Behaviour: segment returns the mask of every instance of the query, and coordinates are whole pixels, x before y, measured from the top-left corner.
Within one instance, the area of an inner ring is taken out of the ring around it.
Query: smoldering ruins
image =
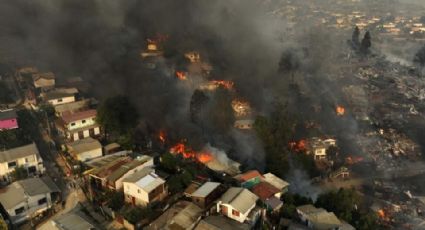
[[[37,66],[39,70],[55,72],[59,86],[79,77],[91,86],[79,89],[82,95],[102,100],[115,95],[125,95],[137,108],[140,119],[133,136],[135,148],[140,151],[152,149],[199,161],[214,171],[234,176],[246,170],[255,169],[265,173],[272,170],[291,183],[290,191],[307,196],[315,200],[319,194],[335,187],[354,187],[366,195],[386,225],[416,220],[419,214],[405,215],[403,211],[422,210],[422,206],[414,204],[425,192],[415,181],[424,173],[424,164],[423,81],[420,71],[408,61],[398,62],[406,57],[395,58],[386,47],[401,41],[401,35],[394,41],[389,38],[407,18],[398,19],[394,9],[384,7],[386,0],[371,3],[360,1],[345,4],[331,0],[315,3],[310,1],[246,0],[213,1],[199,0],[174,1],[114,0],[18,0],[0,4],[0,61],[18,69],[23,66]],[[352,33],[357,25],[362,37],[371,30],[373,46],[364,48]],[[414,16],[406,27],[421,31]],[[417,40],[405,39],[413,43],[408,50],[417,48]],[[392,186],[396,188],[387,198],[385,193]],[[277,166],[272,163],[277,159],[283,163]]]

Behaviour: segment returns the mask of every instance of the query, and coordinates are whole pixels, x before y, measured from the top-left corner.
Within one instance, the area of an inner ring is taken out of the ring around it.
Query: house
[[[140,155],[142,156],[138,156],[133,160],[125,164],[120,166],[120,167],[113,171],[106,178],[106,184],[109,189],[117,190],[121,190],[123,187],[123,181],[125,178],[146,167],[152,167],[154,164],[154,160],[152,157],[145,155]]]
[[[255,121],[251,119],[239,119],[241,120],[236,120],[234,123],[234,127],[240,129],[244,130],[248,129],[252,129]]]
[[[317,208],[312,205],[305,205],[297,207],[297,212],[301,221],[305,224],[311,229],[320,230],[335,230],[352,229],[352,226],[338,219],[333,212],[328,212],[324,209],[320,208]]]
[[[214,182],[206,182],[190,195],[192,202],[203,208],[207,207],[209,205],[221,195],[221,192],[220,183]]]
[[[76,101],[75,95],[78,93],[78,90],[74,88],[58,88],[60,89],[56,89],[46,92],[42,93],[41,96],[46,102],[54,106],[58,105],[63,104],[74,102]]]
[[[22,166],[27,170],[30,175],[35,175],[44,173],[43,159],[40,157],[38,149],[34,142],[31,144],[6,150],[0,152],[0,176],[3,177],[3,180],[9,180],[9,174],[14,171],[16,167]]]
[[[195,230],[247,230],[251,229],[251,225],[241,223],[231,219],[223,217],[224,216],[208,216],[200,221],[198,225],[195,228]]]
[[[67,144],[68,151],[73,158],[80,161],[85,161],[93,159],[102,156],[102,147],[101,143],[97,140],[90,137],[82,139]]]
[[[96,121],[96,117],[97,111],[92,109],[64,115],[56,121],[56,126],[59,133],[69,141],[77,141],[77,140],[89,137],[95,137],[100,135],[100,127]]]
[[[89,217],[81,211],[79,210],[81,205],[77,205],[74,209],[64,214],[60,215],[52,220],[38,227],[37,229],[42,230],[91,230],[98,229],[95,224],[91,221]]]
[[[89,178],[95,186],[100,189],[108,187],[107,179],[114,171],[118,169],[122,166],[132,161],[132,158],[127,156],[111,155],[107,156],[101,157],[90,161],[85,163],[93,169],[91,169],[85,172],[85,173]]]
[[[170,218],[170,222],[169,222],[167,227],[163,228],[164,229],[174,230],[175,229],[193,229],[199,221],[201,217],[203,210],[199,207],[193,203],[189,203],[184,209],[177,213],[174,217]]]
[[[256,203],[258,199],[258,197],[247,189],[243,188],[235,187],[231,187],[233,188],[228,189],[217,202],[217,211],[223,215],[242,223],[246,221],[255,222],[256,220],[256,216],[252,219],[249,218],[251,211],[256,207]]]
[[[153,202],[163,200],[167,195],[167,189],[165,185],[165,181],[156,174],[152,168],[145,168],[141,170],[134,173],[123,180],[124,193],[125,197],[125,201],[134,205],[138,205],[145,206]]]
[[[90,105],[91,101],[90,99],[82,99],[82,100],[71,102],[63,104],[59,104],[54,107],[55,111],[57,116],[60,117],[67,114],[71,114],[82,111],[87,110],[88,110]]]
[[[280,190],[280,192],[274,195],[278,198],[280,198],[282,195],[283,194],[287,192],[289,187],[289,183],[285,181],[271,173],[266,173],[268,174],[264,174],[262,180],[272,185],[276,188]]]
[[[0,131],[7,130],[15,129],[19,128],[19,127],[17,119],[17,115],[15,110],[7,110],[3,111],[0,111]]]
[[[55,75],[51,72],[47,72],[43,73],[33,73],[32,75],[33,83],[35,88],[48,89],[54,88],[55,86]]]
[[[282,207],[283,203],[279,198],[278,194],[281,194],[281,190],[266,182],[260,182],[260,183],[254,186],[251,190],[254,194],[258,196],[260,200],[264,203],[269,210],[276,211],[280,209]]]
[[[60,199],[60,190],[49,177],[43,177],[39,178],[33,178],[17,181],[0,190],[0,201],[8,213],[11,219],[13,224],[16,224],[35,217],[44,211],[53,207],[54,203]]]
[[[326,155],[326,150],[328,146],[322,140],[318,138],[311,138],[311,139],[307,141],[306,152],[307,154],[312,155],[313,155],[314,160],[322,160],[326,159],[327,153]]]
[[[246,172],[235,176],[234,178],[240,183],[242,187],[250,189],[251,188],[257,184],[261,182],[262,176],[257,170],[251,170]]]

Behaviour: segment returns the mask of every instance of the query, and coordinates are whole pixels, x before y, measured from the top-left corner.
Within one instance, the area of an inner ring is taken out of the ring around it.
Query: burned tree
[[[279,70],[278,68],[279,73],[290,74],[292,83],[294,81],[294,77],[295,73],[299,70],[300,66],[300,61],[298,57],[293,49],[288,49],[283,52],[279,62]]]
[[[365,55],[369,53],[369,50],[372,45],[371,40],[371,36],[369,31],[368,30],[365,34],[363,39],[362,40],[360,48],[361,53]]]
[[[358,27],[356,26],[354,30],[352,35],[351,44],[354,49],[358,49],[358,48],[360,44],[360,40],[359,35],[360,37],[360,31]]]
[[[195,123],[198,123],[200,119],[202,112],[205,108],[208,103],[209,99],[209,97],[205,95],[205,94],[203,91],[199,90],[195,90],[191,98],[190,105],[190,113],[191,121]]]

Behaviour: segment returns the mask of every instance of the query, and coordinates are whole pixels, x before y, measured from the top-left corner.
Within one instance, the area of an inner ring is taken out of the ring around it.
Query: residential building
[[[200,207],[204,208],[208,206],[221,195],[221,190],[220,183],[214,182],[206,182],[190,195],[192,202],[196,204]]]
[[[0,190],[0,201],[8,213],[11,219],[13,224],[16,224],[35,217],[48,209],[53,207],[54,203],[60,199],[60,190],[49,177],[43,177],[39,178],[33,178],[17,181]]]
[[[93,169],[91,169],[85,172],[86,176],[87,174],[92,182],[92,183],[96,185],[98,189],[102,189],[108,187],[108,183],[107,179],[114,171],[118,169],[125,164],[130,163],[133,159],[127,156],[111,155],[102,157],[86,162],[86,164]]]
[[[37,146],[33,143],[31,144],[6,150],[0,152],[0,176],[5,180],[9,180],[9,174],[14,171],[16,167],[22,166],[27,170],[30,175],[35,175],[42,174],[44,171],[43,160],[39,154]]]
[[[240,129],[244,130],[248,129],[252,129],[255,121],[251,119],[239,119],[241,120],[236,120],[234,123],[234,127]]]
[[[312,205],[305,205],[297,207],[297,212],[301,221],[311,229],[320,230],[337,230],[350,229],[354,229],[352,226],[338,219],[333,212],[328,212],[324,209],[320,208],[317,208]]]
[[[177,229],[193,229],[199,221],[201,217],[203,210],[199,207],[193,203],[189,203],[184,209],[177,213],[178,214],[171,218],[168,224],[164,229],[172,230]]]
[[[81,211],[78,209],[82,208],[78,205],[74,209],[64,214],[60,215],[47,223],[37,228],[40,230],[91,230],[98,229],[95,224],[91,221],[89,217]]]
[[[15,129],[19,128],[16,111],[14,110],[7,110],[3,111],[0,111],[0,131],[7,130]]]
[[[274,195],[278,198],[280,198],[283,194],[287,192],[290,184],[287,182],[278,177],[271,173],[266,173],[268,174],[264,174],[262,180],[272,185],[276,188],[280,190],[280,192]]]
[[[167,189],[165,185],[165,180],[159,177],[152,168],[145,168],[139,171],[138,171],[124,179],[123,182],[125,201],[134,205],[138,205],[145,206],[153,202],[163,200],[167,195]]]
[[[261,182],[262,176],[257,170],[251,170],[246,172],[235,176],[234,178],[240,183],[242,187],[250,189],[251,188],[257,184]]]
[[[87,110],[70,114],[63,115],[60,119],[57,120],[56,125],[58,130],[61,135],[65,137],[69,141],[74,141],[85,138],[90,137],[95,137],[100,135],[100,126],[96,122],[96,110],[92,109],[91,110]]]
[[[223,217],[224,216],[208,216],[200,221],[198,225],[195,228],[195,230],[247,230],[251,229],[251,226],[247,224],[241,223],[231,219]]]
[[[46,102],[54,106],[58,105],[63,104],[74,102],[76,101],[75,95],[78,93],[78,90],[74,88],[58,88],[60,89],[56,89],[46,92],[42,93],[41,96]]]
[[[277,210],[284,204],[280,200],[277,194],[281,194],[281,190],[266,182],[260,182],[260,183],[254,186],[251,190],[254,194],[258,196],[261,201],[271,210]]]
[[[106,178],[107,187],[110,189],[119,190],[123,189],[123,181],[125,178],[146,167],[150,167],[154,166],[154,159],[151,157],[146,155],[142,155],[137,157],[133,160],[123,165],[122,165],[117,169],[111,172]]]
[[[91,101],[90,99],[83,99],[81,100],[57,105],[54,107],[55,109],[56,114],[58,117],[62,117],[63,115],[76,113],[81,111],[88,110],[90,105]]]
[[[255,215],[254,217],[250,216],[250,212],[256,207],[256,203],[258,199],[258,197],[247,189],[238,187],[233,187],[228,189],[217,202],[217,211],[223,215],[242,223],[246,221],[255,222],[258,216]]]
[[[93,159],[102,156],[102,147],[101,143],[97,140],[90,137],[82,139],[67,144],[68,151],[71,156],[75,159],[81,161],[85,161]]]
[[[336,140],[335,140],[331,138],[324,139],[318,138],[312,138],[307,141],[307,149],[306,153],[308,154],[312,154],[314,159],[317,160],[324,160],[328,157],[327,156],[326,150],[331,146],[336,146]]]
[[[48,89],[54,88],[55,86],[55,75],[51,72],[47,72],[43,73],[33,73],[32,75],[33,83],[35,88]]]

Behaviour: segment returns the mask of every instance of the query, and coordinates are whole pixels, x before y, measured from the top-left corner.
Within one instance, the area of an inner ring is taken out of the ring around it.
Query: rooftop
[[[200,223],[196,226],[195,230],[246,230],[251,229],[249,225],[247,224],[242,224],[234,220],[221,216],[209,216],[200,221]]]
[[[46,72],[42,73],[33,73],[32,76],[34,81],[40,79],[40,78],[47,79],[55,79],[55,75],[51,72]]]
[[[236,179],[242,182],[245,182],[257,177],[262,177],[261,173],[260,173],[256,170],[251,170],[249,171],[248,171],[244,173],[240,174],[236,176],[235,175],[235,180]]]
[[[80,139],[76,141],[69,144],[68,145],[68,146],[72,152],[76,154],[80,154],[86,152],[98,149],[101,149],[102,147],[101,143],[97,140],[90,137],[82,139]]]
[[[78,112],[71,114],[67,114],[62,116],[62,120],[67,124],[71,123],[72,122],[84,119],[95,117],[97,113],[96,110],[92,109],[88,110]]]
[[[39,152],[37,147],[34,142],[31,144],[15,148],[10,149],[3,151],[0,152],[0,162],[7,162],[15,160],[21,158],[33,155],[39,155]]]
[[[214,182],[206,182],[193,193],[192,192],[191,196],[198,197],[206,197],[217,188],[220,186],[220,183]]]
[[[252,188],[252,192],[257,195],[260,199],[264,201],[269,198],[280,192],[281,192],[281,190],[266,182],[260,182],[260,183],[256,185]]]
[[[107,178],[108,181],[112,181],[114,182],[120,178],[125,174],[132,169],[136,168],[136,167],[146,163],[147,162],[154,159],[151,157],[145,155],[135,159],[134,160],[123,165],[119,168],[110,174]]]
[[[251,207],[255,205],[258,198],[257,196],[248,190],[244,188],[236,187],[232,187],[226,191],[220,199],[223,203],[231,205],[234,208],[239,211],[243,213],[246,213]]]
[[[282,190],[289,186],[289,183],[285,181],[271,173],[268,173],[263,175],[265,181],[270,184],[279,189]]]
[[[152,191],[152,190],[165,183],[165,181],[156,174],[154,173],[154,169],[150,168],[145,168],[141,170],[134,173],[123,180],[123,182],[133,183],[143,190],[148,193]]]
[[[6,110],[4,111],[0,111],[0,120],[15,119],[17,118],[17,115],[15,110]]]
[[[201,215],[203,210],[196,205],[192,203],[188,203],[190,204],[187,206],[171,219],[169,226],[170,229],[191,229],[191,226],[196,222],[197,222]]]

